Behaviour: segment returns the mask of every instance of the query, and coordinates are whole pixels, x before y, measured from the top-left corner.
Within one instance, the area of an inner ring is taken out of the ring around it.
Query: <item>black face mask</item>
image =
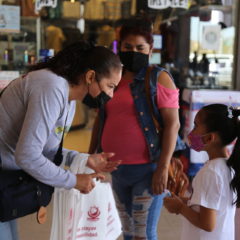
[[[88,92],[87,94],[84,98],[82,102],[86,105],[91,108],[98,108],[102,107],[105,103],[111,99],[111,97],[109,97],[103,90],[98,96],[94,97],[92,97]]]
[[[131,72],[137,73],[144,67],[148,66],[149,62],[149,56],[150,55],[137,52],[132,51],[124,52],[120,51],[119,54],[120,59],[126,69]]]

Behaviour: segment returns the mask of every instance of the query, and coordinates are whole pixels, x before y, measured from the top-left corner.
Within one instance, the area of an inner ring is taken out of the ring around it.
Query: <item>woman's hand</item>
[[[115,161],[109,161],[109,157],[110,159],[113,155],[114,157],[114,153],[102,153],[98,154],[94,154],[90,155],[88,159],[87,166],[92,169],[97,173],[102,172],[111,172],[117,169],[117,167],[121,162],[121,160]]]
[[[152,182],[152,190],[153,194],[159,195],[157,194],[162,194],[167,187],[168,173],[168,167],[158,167],[155,171],[153,175]]]
[[[82,193],[86,194],[90,192],[95,186],[94,181],[93,183],[93,178],[95,178],[103,180],[105,179],[104,175],[97,173],[93,173],[91,174],[78,174],[76,175],[77,179],[77,182],[75,188],[79,190]]]
[[[180,197],[176,196],[173,192],[171,197],[165,197],[164,200],[164,205],[170,213],[180,214],[178,213],[180,213],[182,208],[184,204],[183,200]]]

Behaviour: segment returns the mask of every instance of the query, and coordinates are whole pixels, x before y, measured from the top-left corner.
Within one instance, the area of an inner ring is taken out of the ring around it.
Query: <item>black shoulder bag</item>
[[[41,207],[46,207],[50,202],[54,191],[54,187],[45,184],[37,180],[22,170],[7,170],[1,169],[0,172],[0,221],[3,222],[8,221],[34,213],[34,212],[38,212]],[[53,162],[58,166],[61,164],[63,158],[62,151],[64,132],[61,141]],[[3,90],[0,94],[0,98],[3,92]]]

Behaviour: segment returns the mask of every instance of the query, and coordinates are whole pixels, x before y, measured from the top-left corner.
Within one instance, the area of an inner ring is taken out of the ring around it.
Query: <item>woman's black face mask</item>
[[[119,54],[120,59],[126,69],[131,72],[137,73],[144,67],[148,66],[149,62],[149,56],[148,54],[144,54],[139,52],[130,51],[124,52],[120,51]]]
[[[106,104],[106,102],[110,100],[112,98],[110,97],[103,91],[101,91],[101,92],[98,96],[94,97],[93,98],[89,92],[88,92],[84,98],[82,102],[86,105],[91,108],[100,108]]]

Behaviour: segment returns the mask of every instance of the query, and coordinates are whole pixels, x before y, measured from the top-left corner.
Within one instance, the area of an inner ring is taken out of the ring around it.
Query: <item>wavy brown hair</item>
[[[119,35],[120,33],[120,42],[121,42],[127,37],[130,35],[139,35],[145,38],[146,42],[150,45],[152,46],[153,44],[152,25],[152,23],[150,19],[145,17],[134,17],[129,19],[127,20],[129,21],[124,22],[122,26]]]

